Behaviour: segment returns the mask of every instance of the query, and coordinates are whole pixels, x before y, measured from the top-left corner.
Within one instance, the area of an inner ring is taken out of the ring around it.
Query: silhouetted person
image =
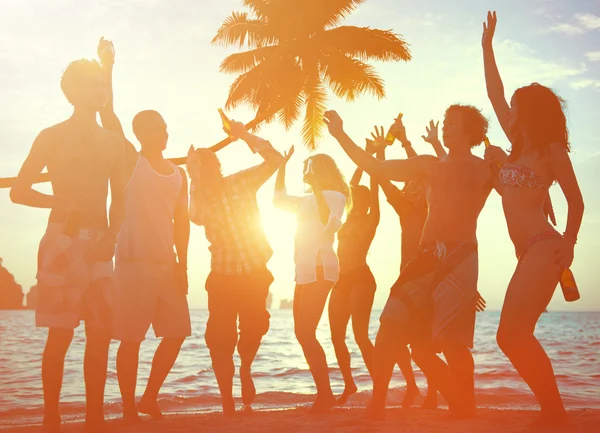
[[[421,181],[414,180],[407,182],[401,190],[389,181],[385,180],[380,183],[388,202],[398,215],[401,228],[401,255],[400,272],[417,256],[423,229],[427,215],[427,202],[425,194],[425,187]],[[412,369],[408,347],[404,345],[398,349],[400,354],[398,363],[407,381],[407,390],[401,405],[405,407],[410,407],[419,393]],[[391,127],[390,131],[403,148],[409,158],[417,155],[408,138],[400,116]],[[438,138],[438,131],[437,124],[431,121],[427,129],[427,136],[421,136],[424,140],[432,145],[438,157],[442,157],[446,155],[442,145]],[[430,409],[437,409],[437,390],[433,384],[428,381],[427,394],[421,408]],[[385,142],[380,144],[385,146]]]
[[[295,237],[295,287],[293,304],[294,328],[296,337],[301,346],[317,388],[317,398],[311,409],[311,413],[323,413],[335,405],[336,400],[331,389],[327,361],[324,351],[316,337],[316,330],[322,315],[328,295],[339,276],[339,264],[333,245],[335,234],[340,228],[345,207],[351,202],[349,188],[335,162],[331,157],[325,154],[316,154],[304,161],[303,178],[311,193],[305,196],[296,196],[288,195],[285,186],[285,171],[286,165],[293,153],[293,146],[286,155],[277,175],[274,202],[276,206],[296,214],[298,224]]]
[[[512,145],[508,157],[499,147],[493,146],[486,150],[486,160],[492,162],[491,167],[502,166],[497,177],[510,237],[515,246],[519,262],[508,287],[503,306],[497,336],[498,344],[536,396],[541,408],[542,415],[537,423],[543,425],[557,425],[569,423],[560,395],[550,360],[534,333],[537,322],[551,300],[562,271],[571,265],[584,210],[583,198],[568,154],[570,147],[563,100],[546,87],[536,83],[517,89],[511,98],[510,107],[505,99],[502,81],[496,65],[492,44],[497,21],[495,13],[488,12],[482,39],[485,74],[488,95],[500,124]],[[550,225],[545,214],[549,187],[554,181],[558,182],[567,200],[568,215],[565,233],[561,235]]]
[[[360,185],[363,170],[357,167],[350,181],[350,191],[352,199],[352,207],[338,233],[338,244],[337,253],[339,261],[340,275],[332,290],[329,302],[329,320],[332,340],[337,360],[345,385],[344,392],[338,399],[338,404],[344,404],[351,395],[357,392],[357,387],[352,376],[350,353],[346,344],[346,334],[348,322],[352,319],[353,334],[368,371],[372,372],[373,345],[369,338],[369,321],[376,288],[376,281],[367,262],[367,255],[380,221],[379,186],[374,178],[370,178],[370,188]],[[367,140],[366,150],[372,154],[375,150],[373,140]],[[382,149],[376,156],[383,157]]]
[[[258,153],[265,160],[261,164],[225,177],[221,174],[221,165],[215,153],[207,149],[190,149],[187,165],[191,180],[190,218],[195,224],[204,226],[211,254],[211,272],[206,281],[209,315],[206,330],[205,339],[210,352],[213,368],[221,395],[224,415],[234,415],[235,405],[232,392],[234,371],[233,354],[237,346],[241,361],[240,374],[243,404],[248,407],[254,402],[256,391],[251,374],[251,367],[263,337],[269,329],[270,315],[266,308],[266,300],[273,277],[266,265],[273,253],[263,230],[256,198],[257,190],[277,171],[283,156],[266,141],[247,132],[243,124],[232,121],[230,134],[237,139],[243,139],[252,150]],[[239,318],[239,340],[237,323]]]
[[[84,362],[84,376],[86,391],[86,427],[100,429],[104,422],[103,402],[110,334],[110,308],[108,304],[115,239],[124,215],[124,182],[125,144],[122,137],[99,126],[96,122],[96,115],[106,102],[106,86],[100,65],[96,61],[78,60],[70,64],[63,74],[61,85],[64,94],[74,108],[73,115],[66,121],[43,130],[36,138],[13,186],[10,195],[13,202],[33,207],[51,209],[47,229],[39,247],[37,281],[36,326],[50,328],[42,360],[42,380],[44,392],[44,426],[50,431],[59,431],[61,422],[59,403],[65,355],[81,319],[85,321],[86,343]],[[54,195],[42,194],[31,187],[46,166]],[[110,213],[107,220],[106,206],[109,183],[111,191]]]
[[[152,110],[139,112],[133,119],[133,130],[141,146],[140,154],[131,155],[135,148],[130,142],[130,168],[125,193],[126,215],[117,239],[115,271],[116,287],[113,338],[121,342],[117,354],[117,375],[123,402],[123,418],[128,423],[139,422],[138,411],[154,418],[161,418],[162,414],[157,402],[159,390],[174,364],[185,338],[191,334],[190,316],[187,300],[187,256],[190,228],[188,205],[187,177],[185,171],[162,157],[168,141],[167,126],[160,114]],[[135,394],[140,346],[151,324],[156,336],[162,338],[153,358],[152,367],[144,394],[136,409]],[[120,122],[113,110],[112,79],[114,51],[102,49],[112,42],[101,40],[99,50],[103,54],[102,63],[109,89],[109,102],[101,114],[103,125],[123,134]]]
[[[329,130],[354,162],[372,176],[393,181],[406,181],[417,180],[423,182],[428,190],[428,215],[421,240],[421,247],[418,256],[404,268],[393,287],[380,319],[381,324],[376,338],[374,360],[374,386],[372,399],[366,415],[376,418],[384,417],[385,401],[393,366],[398,356],[398,347],[411,343],[413,359],[424,373],[442,393],[456,415],[464,416],[472,414],[475,409],[474,396],[474,370],[472,354],[469,349],[473,345],[478,269],[476,229],[478,216],[492,188],[492,175],[487,163],[471,154],[471,148],[481,143],[487,130],[488,122],[475,107],[454,105],[446,111],[443,130],[444,142],[450,153],[442,158],[427,155],[415,156],[406,160],[379,161],[358,147],[344,132],[342,120],[335,111],[325,113]],[[440,351],[444,353],[448,365],[435,354]]]

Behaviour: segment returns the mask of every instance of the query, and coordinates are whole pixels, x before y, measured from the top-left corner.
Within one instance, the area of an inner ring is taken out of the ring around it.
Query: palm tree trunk
[[[229,137],[226,138],[213,146],[212,145],[209,149],[215,152],[219,151],[234,141]],[[247,130],[253,130],[261,123],[266,119],[263,117],[260,118],[256,117],[254,119],[245,125]],[[0,178],[0,188],[10,188],[16,178],[12,177],[10,178]],[[178,165],[186,165],[187,156],[183,157],[169,158],[168,160]],[[41,173],[35,183],[41,183],[50,181],[48,173]]]

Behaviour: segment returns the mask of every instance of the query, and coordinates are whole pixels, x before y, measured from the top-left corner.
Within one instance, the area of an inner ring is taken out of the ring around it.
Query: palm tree
[[[309,149],[314,149],[325,126],[322,120],[326,105],[328,87],[338,97],[350,102],[366,92],[382,99],[385,95],[383,81],[367,61],[409,61],[411,57],[407,43],[392,31],[350,26],[339,26],[340,22],[366,0],[243,0],[243,5],[250,9],[252,16],[245,12],[234,12],[224,20],[212,42],[224,46],[235,45],[249,50],[230,55],[223,60],[219,70],[226,73],[240,74],[231,85],[226,105],[227,110],[246,103],[257,111],[253,125],[262,121],[271,122],[277,118],[288,129],[299,119],[305,106],[302,139]]]

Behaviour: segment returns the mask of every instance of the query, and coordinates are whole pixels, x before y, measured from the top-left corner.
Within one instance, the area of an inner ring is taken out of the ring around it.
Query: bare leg
[[[50,328],[42,358],[42,379],[44,399],[44,419],[43,423],[44,427],[47,431],[60,431],[61,418],[59,404],[63,378],[65,356],[73,338],[74,330],[68,329]]]
[[[256,396],[256,390],[252,376],[251,368],[260,346],[263,337],[268,331],[270,324],[270,315],[266,307],[266,299],[268,295],[269,287],[272,280],[271,278],[266,279],[261,277],[251,286],[245,287],[243,291],[240,295],[242,300],[239,305],[239,339],[237,347],[241,362],[240,373],[242,400],[246,410],[249,410]]]
[[[158,395],[161,387],[172,368],[178,356],[181,347],[185,339],[183,338],[163,338],[156,351],[153,359],[152,366],[147,386],[138,406],[139,412],[147,414],[155,419],[159,419],[163,416],[157,402]]]
[[[367,418],[381,420],[385,418],[385,408],[388,389],[395,364],[398,358],[398,342],[403,340],[401,330],[396,326],[387,322],[382,322],[378,331],[374,348],[374,359],[372,376],[373,380],[373,388],[372,399],[366,409],[365,416]]]
[[[123,403],[123,418],[128,423],[135,423],[140,421],[136,407],[135,398],[135,392],[136,388],[139,356],[139,351],[141,342],[121,342],[117,354],[117,375],[119,387]]]
[[[427,393],[425,398],[420,408],[423,409],[437,409],[438,405],[437,393],[437,389],[434,383],[426,376],[427,382]]]
[[[454,345],[444,348],[443,352],[454,379],[458,387],[457,389],[460,396],[461,403],[464,411],[464,416],[474,415],[475,411],[474,368],[474,362],[472,354],[468,347],[461,345]]]
[[[420,393],[419,389],[416,383],[414,372],[412,366],[410,351],[406,345],[401,345],[398,349],[398,354],[397,363],[406,381],[406,392],[400,406],[408,408],[413,405],[414,400]]]
[[[104,425],[104,394],[107,371],[109,345],[111,340],[108,331],[100,328],[92,327],[86,325],[86,345],[84,357],[84,377],[86,392],[86,425],[91,426]]]
[[[555,271],[553,250],[556,245],[554,241],[539,242],[532,246],[513,276],[507,291],[502,311],[497,337],[499,346],[534,393],[541,407],[542,415],[541,421],[554,425],[568,422],[568,420],[557,385],[552,365],[545,351],[534,335],[536,323],[551,299],[558,282],[558,271]]]
[[[347,327],[351,314],[350,293],[351,287],[339,287],[333,289],[329,303],[329,319],[332,341],[334,348],[337,361],[344,380],[345,386],[344,392],[338,399],[338,404],[345,404],[349,396],[357,392],[357,388],[352,376],[351,367],[351,357],[346,342],[346,335]]]
[[[435,353],[430,347],[417,347],[413,347],[412,355],[415,362],[427,377],[430,383],[434,383],[436,387],[442,394],[448,403],[450,411],[457,417],[461,417],[465,415],[460,400],[460,394],[458,386],[454,379],[451,371],[447,364],[440,358]]]
[[[218,280],[212,285],[210,274],[207,283],[209,317],[206,328],[205,340],[210,352],[214,374],[218,384],[222,400],[223,414],[232,417],[235,413],[235,402],[233,396],[233,378],[235,371],[233,356],[238,339],[237,324],[237,305],[238,301],[236,291],[224,285]]]
[[[328,367],[326,357],[323,349],[316,337],[316,330],[322,315],[328,295],[333,284],[325,280],[307,285],[296,287],[294,299],[294,314],[295,332],[297,339],[301,346],[317,388],[317,398],[311,409],[311,413],[324,413],[337,403],[330,386]]]

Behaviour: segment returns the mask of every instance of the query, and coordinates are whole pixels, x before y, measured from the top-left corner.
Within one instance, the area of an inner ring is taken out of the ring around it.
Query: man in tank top
[[[191,333],[190,315],[187,300],[187,253],[190,229],[188,210],[187,178],[184,171],[163,157],[168,138],[167,127],[161,115],[152,109],[138,113],[133,120],[133,130],[141,146],[140,154],[130,159],[130,178],[125,190],[126,216],[117,238],[115,272],[116,286],[115,307],[113,325],[113,338],[121,342],[117,356],[117,375],[123,402],[123,417],[127,423],[139,422],[138,412],[148,414],[155,419],[163,416],[157,403],[159,390],[175,362],[183,342]],[[144,394],[136,407],[135,396],[139,350],[151,323],[156,337],[163,337],[153,359],[151,372]],[[109,91],[109,102],[101,114],[103,125],[122,134],[121,125],[112,108],[112,65],[115,57],[110,52],[102,60]]]

